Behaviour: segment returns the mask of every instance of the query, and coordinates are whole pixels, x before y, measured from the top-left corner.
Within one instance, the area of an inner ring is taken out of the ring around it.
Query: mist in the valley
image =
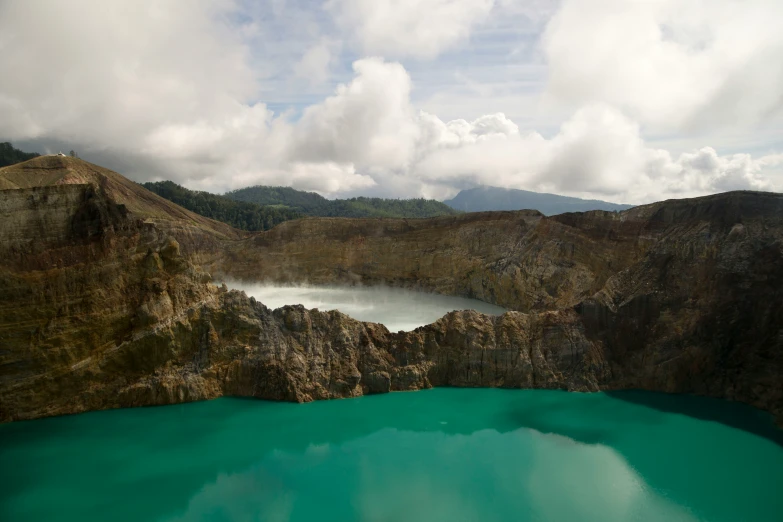
[[[506,312],[503,308],[473,299],[441,295],[404,289],[375,286],[366,287],[356,286],[316,286],[302,285],[292,286],[226,281],[227,287],[241,290],[272,309],[288,305],[300,304],[309,309],[316,308],[322,311],[338,310],[358,320],[383,324],[391,331],[410,331],[420,326],[432,323],[451,311],[458,310],[474,310],[487,314],[498,315]]]

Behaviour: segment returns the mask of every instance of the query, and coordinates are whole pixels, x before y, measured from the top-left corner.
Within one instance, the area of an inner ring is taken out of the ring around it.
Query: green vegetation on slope
[[[261,206],[256,204],[232,200],[224,196],[201,191],[193,191],[169,181],[143,183],[143,187],[174,203],[200,215],[226,223],[238,229],[250,231],[268,230],[279,223],[301,217],[300,213],[292,209],[276,206]]]
[[[318,208],[327,204],[330,201],[316,193],[301,191],[288,187],[255,186],[228,192],[224,195],[236,201],[241,201],[263,205],[276,205],[289,207],[299,209],[307,209]]]
[[[315,193],[300,191],[287,187],[255,186],[228,192],[225,196],[233,200],[262,205],[285,206],[308,216],[329,217],[376,217],[421,218],[458,214],[459,212],[440,202],[421,198],[404,200],[360,197],[347,199],[329,200]]]
[[[27,153],[13,147],[10,142],[0,143],[0,167],[12,165],[38,157],[40,154],[33,152]]]

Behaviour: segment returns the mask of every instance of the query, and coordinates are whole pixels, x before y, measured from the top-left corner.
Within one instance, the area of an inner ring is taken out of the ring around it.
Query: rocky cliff
[[[116,407],[174,403],[230,395],[301,401],[440,386],[487,386],[553,388],[587,391],[632,388],[704,394],[748,403],[783,417],[783,264],[783,195],[742,192],[652,204],[618,213],[594,212],[545,217],[534,211],[483,213],[424,220],[308,219],[285,223],[265,233],[247,235],[184,211],[115,174],[77,159],[42,157],[0,171],[0,333],[0,420],[6,421]],[[293,307],[271,310],[238,292],[213,286],[209,272],[232,278],[259,280],[390,284],[482,299],[514,310],[498,318],[458,311],[413,332],[390,333],[381,325],[358,322],[342,314]]]

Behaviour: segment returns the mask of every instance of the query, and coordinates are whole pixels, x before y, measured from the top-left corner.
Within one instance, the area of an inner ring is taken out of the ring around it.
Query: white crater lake
[[[411,331],[418,327],[432,323],[451,311],[460,310],[472,310],[491,315],[499,315],[505,312],[504,308],[473,299],[435,294],[404,289],[384,287],[312,286],[295,286],[226,282],[228,287],[243,291],[273,310],[286,305],[302,304],[307,309],[317,308],[322,311],[337,310],[357,320],[383,324],[391,331]]]

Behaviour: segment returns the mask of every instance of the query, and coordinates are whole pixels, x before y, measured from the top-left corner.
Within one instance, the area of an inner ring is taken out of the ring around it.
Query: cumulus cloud
[[[317,164],[290,156],[293,129],[286,119],[272,113],[263,102],[254,102],[263,88],[248,43],[259,36],[256,23],[242,19],[243,13],[233,0],[173,0],[162,3],[152,0],[107,3],[99,0],[75,0],[66,4],[35,1],[0,2],[0,68],[16,72],[0,77],[0,137],[37,144],[55,144],[77,148],[86,157],[104,158],[138,181],[167,178],[195,187],[218,191],[237,187],[239,183],[297,183],[300,187],[329,193],[372,186],[373,180],[356,172],[352,164],[327,159]],[[302,74],[317,75],[324,59],[317,48],[302,59]]]
[[[659,157],[650,161],[649,165],[657,165],[659,173],[666,176],[667,191],[673,194],[681,192],[691,192],[695,193],[749,189],[762,190],[769,190],[773,188],[771,183],[762,176],[762,171],[766,165],[778,162],[780,155],[765,156],[755,161],[749,154],[735,154],[721,157],[712,147],[705,147],[700,150],[682,154],[677,161],[673,161],[665,151],[656,151]]]
[[[779,87],[783,81],[783,32],[779,29],[783,16],[783,3],[765,0],[655,0],[649,1],[607,0],[565,0],[561,8],[550,21],[542,42],[549,68],[548,92],[555,97],[579,105],[597,102],[610,103],[626,111],[641,122],[663,128],[705,128],[709,125],[751,125],[782,114],[783,102]]]
[[[263,179],[264,183],[271,185],[295,186],[301,190],[313,191],[325,194],[367,189],[376,185],[375,180],[370,176],[357,173],[355,166],[351,163],[340,163],[328,161],[314,162],[301,162],[297,161],[284,164],[276,168],[266,169],[261,172],[250,170],[237,174],[233,180],[233,186],[244,187],[255,185],[259,183],[259,179]]]
[[[67,5],[16,1],[0,2],[0,70],[15,72],[0,77],[0,137],[73,148],[137,180],[170,179],[190,187],[218,192],[255,184],[286,185],[330,195],[422,196],[443,198],[477,184],[546,191],[632,203],[737,189],[783,189],[783,177],[770,177],[783,163],[782,155],[721,154],[707,145],[675,156],[646,142],[643,131],[650,120],[671,118],[696,119],[713,104],[721,105],[713,113],[727,119],[734,109],[759,117],[772,102],[766,86],[750,85],[757,76],[728,79],[712,91],[683,92],[688,81],[708,82],[695,76],[701,55],[725,37],[672,25],[638,41],[635,33],[670,4],[663,0],[638,3],[634,16],[622,8],[617,16],[631,20],[631,39],[642,60],[656,58],[672,74],[672,89],[637,85],[636,73],[653,84],[662,81],[659,72],[635,63],[630,73],[612,71],[629,59],[614,36],[590,33],[599,43],[579,39],[577,57],[584,46],[586,65],[566,57],[564,30],[578,28],[579,3],[568,1],[550,25],[546,43],[552,68],[551,89],[574,98],[575,108],[547,132],[526,127],[494,109],[478,117],[448,120],[416,108],[412,77],[401,63],[378,57],[356,59],[344,82],[319,99],[308,102],[299,114],[275,111],[264,100],[272,76],[253,53],[252,43],[263,37],[263,28],[230,0],[189,0],[114,2],[75,0]],[[387,9],[391,28],[411,22],[413,29],[369,40],[368,47],[423,59],[462,42],[492,7],[492,1],[434,1],[416,4],[424,10],[413,17],[412,2],[361,2],[333,0],[328,7],[339,16],[361,12],[353,28],[360,37]],[[313,39],[283,68],[319,83],[334,68],[339,42],[312,29]],[[766,56],[755,51],[758,41],[775,41],[762,27],[761,36],[743,44],[741,56]],[[677,43],[655,50],[660,34]],[[596,57],[602,53],[612,57],[607,71]],[[509,0],[499,0],[498,10],[509,9]],[[601,13],[610,2],[601,0],[595,9]],[[602,76],[616,76],[617,87]]]
[[[177,0],[163,3],[150,0],[108,3],[97,0],[75,0],[71,2],[12,1],[0,3],[0,54],[4,71],[13,71],[0,79],[0,111],[13,119],[0,118],[0,133],[27,139],[54,132],[102,145],[115,145],[127,140],[133,145],[159,122],[161,112],[171,121],[206,119],[235,110],[235,100],[249,99],[258,89],[256,78],[247,61],[247,50],[234,32],[220,20],[232,13],[234,7],[231,1]]]
[[[407,57],[432,58],[467,39],[473,28],[487,18],[494,4],[494,0],[330,0],[326,7],[333,13],[338,24],[346,30],[355,33],[362,50],[367,54],[394,57]]]
[[[414,168],[418,176],[434,183],[446,181],[462,186],[465,182],[513,188],[522,188],[583,196],[603,197],[617,201],[636,203],[667,197],[685,197],[736,189],[770,190],[775,187],[762,175],[763,168],[781,163],[780,155],[770,155],[755,160],[748,154],[721,156],[710,147],[680,155],[676,160],[668,151],[647,146],[641,136],[638,125],[610,106],[594,105],[580,110],[564,123],[557,134],[548,139],[535,132],[520,133],[511,127],[508,132],[494,134],[487,138],[482,134],[484,121],[437,123],[432,115],[423,115],[421,120],[431,127],[440,125],[447,130],[422,155],[422,159]]]
[[[326,81],[329,77],[329,70],[333,60],[333,48],[337,45],[333,42],[323,39],[310,47],[294,67],[295,74],[313,84],[320,84]]]
[[[617,109],[607,104],[593,104],[579,110],[563,124],[555,135],[547,138],[536,132],[521,132],[516,124],[501,113],[482,116],[472,121],[459,119],[445,122],[433,114],[415,110],[410,100],[411,80],[402,65],[377,59],[366,59],[355,62],[355,80],[338,88],[335,95],[309,108],[294,127],[291,157],[304,158],[311,162],[329,161],[352,165],[374,181],[376,189],[396,194],[407,181],[408,194],[445,197],[454,193],[457,188],[479,184],[552,191],[569,194],[600,197],[634,203],[670,196],[688,196],[733,189],[770,189],[774,186],[763,177],[763,168],[777,163],[777,155],[754,159],[748,154],[721,156],[713,149],[708,147],[673,158],[669,152],[648,146],[642,137],[640,126]]]
[[[357,60],[354,64],[355,77],[349,84],[338,86],[337,93],[320,103],[307,108],[296,128],[292,154],[296,157],[314,161],[354,162],[366,168],[390,169],[401,168],[407,163],[413,144],[417,138],[418,129],[413,120],[414,112],[410,104],[411,80],[405,69],[399,63],[389,63],[377,58]]]

